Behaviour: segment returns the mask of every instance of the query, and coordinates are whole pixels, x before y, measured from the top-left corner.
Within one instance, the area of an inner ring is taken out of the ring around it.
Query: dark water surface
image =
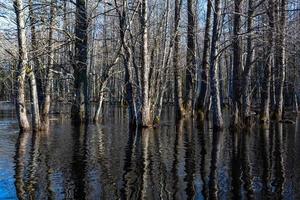
[[[125,111],[116,107],[107,109],[106,117],[101,125],[89,125],[89,127],[72,127],[69,120],[58,116],[51,120],[51,126],[49,132],[19,134],[16,121],[13,115],[0,115],[0,199],[147,199],[300,199],[300,120],[298,119],[296,125],[290,124],[271,124],[269,131],[261,130],[255,126],[249,132],[245,131],[233,133],[228,131],[213,133],[209,127],[209,122],[201,125],[191,120],[182,121],[175,125],[171,110],[165,110],[161,127],[142,131],[128,129]]]

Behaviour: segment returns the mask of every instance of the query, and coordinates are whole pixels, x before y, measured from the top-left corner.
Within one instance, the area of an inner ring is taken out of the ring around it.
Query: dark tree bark
[[[71,112],[71,117],[73,122],[77,123],[88,122],[89,120],[89,104],[88,89],[87,66],[87,30],[88,26],[87,19],[86,0],[76,0],[76,11],[75,40],[75,54],[73,63],[74,75],[75,81],[74,79],[74,84],[75,98],[72,105]]]
[[[253,7],[253,0],[248,0],[248,6],[247,27],[247,54],[245,67],[242,78],[243,78],[242,100],[243,114],[244,121],[248,121],[248,120],[250,116],[250,109],[251,103],[250,96],[251,72],[253,65],[253,57],[254,53],[252,37],[253,21],[254,8]]]
[[[185,114],[191,114],[193,104],[194,88],[193,81],[196,69],[196,65],[195,36],[195,4],[196,0],[188,0],[187,3],[187,14],[188,18],[187,33],[187,53],[186,62],[185,83],[184,100],[183,105],[184,103]]]
[[[196,110],[201,119],[204,119],[205,107],[205,101],[207,97],[209,78],[208,80],[209,72],[209,55],[211,38],[210,34],[211,28],[211,9],[212,5],[211,4],[211,0],[207,0],[207,7],[206,24],[205,28],[203,52],[202,64],[200,92],[196,100]]]
[[[232,99],[233,103],[232,116],[232,124],[234,127],[238,125],[239,124],[241,107],[241,91],[242,59],[242,47],[241,40],[239,35],[241,30],[241,12],[242,0],[234,0],[234,5],[235,7],[234,12],[233,33],[233,40],[232,44],[233,54],[233,90]]]

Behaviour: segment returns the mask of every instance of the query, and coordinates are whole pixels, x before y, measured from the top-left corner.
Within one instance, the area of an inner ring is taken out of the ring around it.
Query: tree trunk
[[[22,0],[15,0],[14,3],[14,10],[15,8],[17,27],[18,33],[19,55],[18,70],[16,74],[16,81],[17,83],[15,84],[16,88],[16,112],[19,124],[20,129],[21,131],[25,131],[29,129],[30,128],[28,120],[26,111],[25,96],[25,84],[26,68],[28,65],[28,56],[26,50],[26,39],[25,28],[24,9]]]
[[[148,0],[141,0],[141,18],[142,38],[142,42],[141,40],[142,45],[141,58],[142,56],[141,77],[141,101],[142,99],[141,106],[141,121],[140,125],[144,127],[146,127],[151,126],[153,122],[151,118],[151,114],[149,96],[149,84],[150,67],[149,62],[148,41]]]
[[[38,96],[39,106],[41,112],[42,105],[43,99],[44,101],[43,88],[43,73],[42,73],[40,61],[38,57],[34,55],[33,59],[34,67],[34,71],[36,76],[36,80]],[[35,15],[33,11],[34,11],[32,0],[30,0],[28,1],[29,5],[29,14],[31,33],[31,41],[32,51],[35,52],[36,52],[38,47],[37,43],[36,34],[36,29],[35,25],[36,23],[36,19]]]
[[[182,0],[175,0],[175,9],[174,18],[175,16],[174,23],[174,34],[173,32],[174,38],[174,43],[173,60],[174,80],[174,95],[175,107],[175,111],[176,119],[180,119],[184,111],[183,105],[182,92],[182,85],[179,67],[178,65],[179,51],[179,46],[180,36],[178,32],[178,28],[180,19],[180,13],[182,2]]]
[[[251,94],[250,96],[251,87],[250,89],[251,79],[251,71],[253,66],[252,61],[253,63],[253,56],[254,54],[252,38],[253,20],[252,18],[254,13],[253,2],[253,0],[248,0],[248,7],[247,26],[247,35],[248,33],[247,40],[247,54],[245,67],[242,78],[243,78],[243,85],[242,96],[243,100],[242,101],[243,112],[243,117],[245,122],[249,120],[250,114],[250,104],[251,106],[250,98]]]
[[[219,38],[218,34],[219,24],[221,14],[221,10],[220,8],[221,4],[221,0],[215,0],[215,8],[213,24],[212,37],[211,49],[210,62],[211,66],[210,67],[211,91],[212,99],[213,124],[215,130],[222,129],[223,129],[223,120],[220,102],[219,80],[218,77],[218,44]]]
[[[55,28],[56,8],[56,0],[52,0],[51,2],[50,15],[50,28],[49,32],[48,49],[48,67],[46,76],[45,93],[43,105],[43,114],[42,112],[43,118],[43,126],[48,126],[47,122],[49,122],[50,121],[45,118],[48,118],[49,113],[50,109],[51,95],[51,83],[53,78],[52,67],[53,69],[54,59],[54,46],[53,33]]]
[[[266,48],[266,57],[265,66],[263,75],[264,75],[262,83],[261,100],[261,107],[260,120],[263,124],[264,123],[268,122],[270,118],[270,100],[271,70],[272,65],[273,45],[273,41],[274,21],[274,9],[273,0],[269,0],[268,2],[269,4],[267,10],[268,19],[269,23],[269,29],[267,34],[268,44]]]
[[[242,0],[234,0],[235,9],[234,10],[233,34],[233,40],[232,44],[233,54],[233,91],[232,102],[233,100],[232,120],[231,122],[233,127],[237,126],[240,120],[241,94],[241,90],[242,58],[242,47],[241,40],[239,34],[240,34],[241,20],[241,10]]]
[[[188,0],[187,3],[187,14],[188,18],[187,33],[187,45],[186,70],[184,98],[184,107],[186,114],[191,114],[192,111],[193,101],[194,88],[193,83],[193,77],[195,74],[196,57],[195,52],[196,54],[195,47],[195,0]]]
[[[205,101],[207,97],[208,90],[209,62],[209,56],[211,37],[210,39],[211,23],[211,9],[212,5],[211,4],[211,0],[207,0],[207,9],[206,24],[204,37],[204,41],[203,54],[202,62],[201,81],[200,91],[199,95],[196,100],[196,110],[201,119],[204,119],[205,107]]]
[[[71,117],[73,122],[77,123],[88,122],[89,120],[89,101],[88,92],[87,69],[87,27],[88,29],[87,19],[86,0],[76,0],[76,14],[75,37],[76,35],[75,44],[75,55],[73,64],[74,74],[74,79],[75,77],[74,83],[75,97],[72,105],[71,112]]]
[[[279,22],[277,30],[277,37],[275,47],[276,47],[275,62],[276,71],[275,76],[276,80],[275,81],[275,95],[276,99],[275,104],[275,118],[278,120],[282,120],[283,114],[283,92],[285,77],[286,58],[285,54],[285,32],[286,10],[285,12],[286,6],[286,1],[288,0],[281,0],[281,4],[278,7],[279,13],[280,11],[279,18]]]

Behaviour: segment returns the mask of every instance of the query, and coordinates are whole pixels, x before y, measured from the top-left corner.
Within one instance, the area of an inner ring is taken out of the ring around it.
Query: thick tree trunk
[[[283,92],[285,77],[285,69],[286,65],[285,46],[285,32],[286,10],[285,12],[286,6],[286,1],[288,0],[281,0],[281,4],[278,6],[279,12],[279,22],[277,30],[277,37],[275,47],[276,47],[275,54],[275,65],[276,69],[275,78],[275,99],[276,97],[275,106],[275,111],[274,115],[277,120],[282,120],[283,114]]]
[[[14,7],[16,15],[17,26],[18,32],[19,56],[18,66],[18,70],[16,74],[16,81],[17,83],[15,84],[16,88],[16,112],[19,124],[20,129],[21,131],[25,131],[29,129],[30,128],[28,120],[26,111],[25,96],[25,84],[26,68],[28,65],[28,56],[26,50],[26,39],[25,28],[24,9],[22,0],[15,0],[14,3]]]
[[[149,85],[150,85],[149,81],[150,69],[149,61],[148,42],[148,0],[141,0],[141,13],[142,17],[141,17],[142,39],[142,48],[141,55],[142,59],[141,74],[141,89],[142,87],[141,96],[141,101],[142,99],[141,106],[141,123],[139,123],[141,126],[146,127],[150,126],[154,123],[153,122],[151,115],[149,96]]]
[[[232,98],[233,104],[232,115],[232,119],[231,123],[235,128],[239,123],[240,119],[241,103],[241,91],[242,59],[242,47],[241,40],[239,34],[240,34],[241,20],[241,10],[242,0],[235,0],[234,3],[235,7],[234,12],[233,33],[233,40],[232,44],[233,54],[233,94]]]
[[[39,107],[38,98],[37,87],[37,83],[35,77],[35,75],[32,68],[29,67],[29,64],[28,66],[28,72],[29,70],[28,76],[30,80],[30,84],[31,100],[32,119],[32,127],[34,131],[40,130],[41,126],[40,116]]]
[[[175,19],[174,20],[174,43],[173,60],[174,80],[174,95],[175,107],[175,111],[176,119],[180,119],[182,117],[184,110],[183,106],[182,91],[182,85],[179,67],[178,63],[179,55],[179,46],[180,36],[178,30],[179,23],[180,19],[180,13],[182,2],[182,0],[175,0],[175,11],[174,15]]]
[[[196,5],[195,4],[195,0],[188,0],[187,3],[187,14],[188,18],[187,33],[187,51],[186,64],[185,81],[184,102],[184,107],[186,114],[192,114],[193,99],[194,93],[194,89],[193,80],[195,73],[196,69],[195,64],[196,66],[196,57],[195,52],[196,54],[195,47],[195,9]]]
[[[207,9],[206,24],[204,38],[204,42],[203,53],[202,64],[200,92],[199,95],[196,100],[196,111],[200,118],[204,120],[205,106],[205,101],[207,97],[208,86],[209,80],[208,78],[209,74],[209,56],[211,37],[210,39],[211,23],[211,9],[212,7],[211,0],[207,0]]]
[[[221,4],[221,0],[215,0],[215,8],[213,24],[212,37],[211,49],[210,62],[211,66],[210,67],[211,92],[212,98],[212,103],[213,121],[213,125],[214,129],[218,130],[219,129],[223,129],[223,120],[220,102],[219,80],[218,79],[218,45],[219,38],[218,34],[219,24],[221,14],[221,10],[220,8]]]
[[[270,100],[271,70],[272,66],[273,46],[273,41],[274,21],[274,9],[273,0],[269,0],[268,2],[269,4],[267,10],[268,19],[269,23],[269,29],[267,34],[268,44],[266,48],[266,58],[264,70],[263,76],[264,75],[262,83],[261,100],[261,107],[260,120],[263,124],[264,123],[268,122],[270,119]]]
[[[75,37],[76,35],[75,44],[75,54],[73,66],[74,72],[74,84],[75,98],[71,110],[71,117],[73,122],[77,123],[88,122],[89,120],[89,99],[88,95],[87,60],[87,30],[88,26],[87,19],[86,0],[76,0],[76,14]]]
[[[252,61],[253,63],[253,58],[254,52],[252,39],[253,19],[252,19],[254,12],[253,4],[253,0],[248,0],[248,6],[247,27],[247,35],[248,33],[247,40],[247,54],[245,68],[243,72],[243,77],[242,75],[243,82],[242,97],[243,117],[245,122],[249,120],[250,114],[250,109],[251,103],[250,96],[251,87],[250,89],[251,79],[251,71],[253,66]]]

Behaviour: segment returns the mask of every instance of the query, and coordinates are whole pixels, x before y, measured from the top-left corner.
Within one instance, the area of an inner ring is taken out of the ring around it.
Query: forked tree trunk
[[[25,131],[30,129],[30,126],[28,120],[26,111],[25,96],[25,86],[26,68],[28,65],[28,56],[26,50],[26,39],[25,28],[24,9],[22,0],[16,0],[12,3],[14,3],[14,7],[16,15],[17,28],[18,32],[19,56],[18,66],[18,70],[16,74],[16,82],[15,86],[16,92],[16,112],[19,124],[20,129],[21,131]]]
[[[210,72],[211,88],[212,102],[213,123],[214,130],[223,129],[223,120],[220,102],[220,92],[219,88],[218,69],[218,44],[219,38],[218,34],[219,24],[221,14],[221,10],[220,8],[221,4],[221,0],[215,0],[215,8],[213,24],[212,37],[211,49],[210,62]]]
[[[204,119],[205,109],[205,105],[206,99],[208,95],[208,88],[209,78],[208,80],[209,72],[209,55],[211,38],[210,34],[211,28],[211,6],[212,8],[211,0],[207,0],[207,9],[206,24],[204,38],[203,56],[202,60],[202,64],[200,92],[199,95],[196,100],[196,111],[200,118],[200,119]]]
[[[74,89],[75,95],[71,110],[71,117],[73,122],[76,123],[89,122],[89,101],[88,92],[87,69],[87,30],[88,26],[87,19],[86,0],[76,0],[76,14],[75,37],[76,35],[75,44],[75,54],[73,66],[74,72]]]

